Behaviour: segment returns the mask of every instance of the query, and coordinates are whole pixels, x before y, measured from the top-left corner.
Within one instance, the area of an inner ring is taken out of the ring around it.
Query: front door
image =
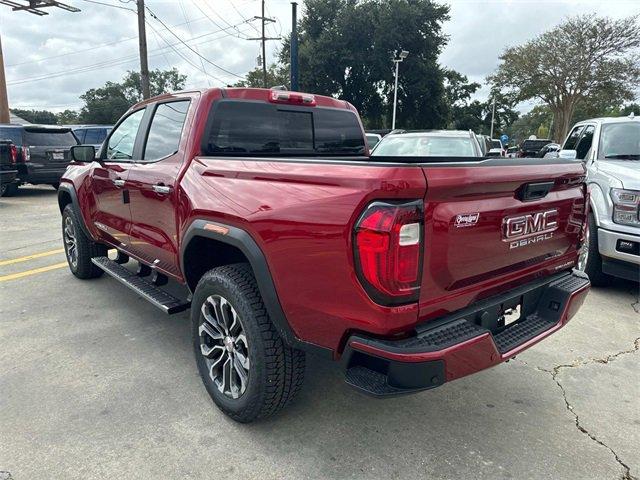
[[[157,104],[153,113],[144,146],[142,157],[130,170],[127,183],[130,194],[130,204],[132,220],[130,232],[130,250],[132,254],[163,272],[179,278],[180,274],[178,267],[177,218],[177,180],[184,157],[184,142],[180,143],[189,105],[189,100],[178,100]]]
[[[113,131],[107,141],[107,147],[102,154],[101,163],[94,162],[91,174],[92,192],[95,197],[96,209],[94,224],[99,231],[102,239],[116,246],[128,250],[131,215],[129,205],[127,182],[131,166],[136,158],[140,156],[137,152],[137,139],[145,108],[134,112],[125,117]]]

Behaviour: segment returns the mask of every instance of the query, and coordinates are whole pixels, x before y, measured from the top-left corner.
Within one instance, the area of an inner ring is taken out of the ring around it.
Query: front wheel
[[[85,234],[80,225],[79,217],[71,204],[69,204],[63,209],[62,220],[62,230],[65,253],[70,270],[77,278],[84,279],[96,278],[102,275],[103,270],[92,263],[91,259],[95,257],[108,255],[106,246],[94,242]]]
[[[201,278],[194,293],[191,309],[193,344],[199,373],[207,390],[217,407],[234,420],[245,423],[274,414],[291,402],[301,387],[304,375],[305,359],[304,352],[288,346],[278,334],[266,311],[250,266],[246,264],[234,264],[212,269]]]
[[[585,235],[585,240],[581,249],[578,261],[578,270],[584,271],[589,277],[591,284],[595,286],[605,286],[609,279],[607,275],[602,272],[602,258],[599,252],[597,228],[593,214],[589,214],[587,229]]]
[[[3,183],[0,187],[0,197],[8,197],[13,196],[17,193],[18,189],[18,185],[15,183]]]

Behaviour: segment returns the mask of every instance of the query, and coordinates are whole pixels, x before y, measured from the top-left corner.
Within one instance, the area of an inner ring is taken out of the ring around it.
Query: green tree
[[[129,71],[121,82],[113,82],[109,81],[102,87],[91,89],[79,97],[85,102],[79,114],[78,122],[85,123],[114,124],[130,106],[142,100],[142,91],[140,81],[140,76],[138,72]],[[180,90],[185,86],[186,76],[179,73],[176,68],[168,70],[154,70],[150,72],[150,89],[152,97],[163,93]]]
[[[557,141],[564,139],[571,124],[576,108],[588,98],[599,97],[616,98],[620,100],[634,100],[634,89],[640,84],[640,56],[636,54],[640,43],[639,15],[619,20],[597,17],[593,15],[583,15],[570,18],[561,24],[523,45],[507,48],[500,58],[501,63],[496,73],[488,78],[495,88],[506,91],[518,100],[538,99],[550,108],[554,119],[554,136]]]
[[[64,125],[77,124],[79,119],[78,116],[79,115],[77,111],[67,109],[61,112],[56,115],[58,125]]]
[[[284,86],[289,88],[289,72],[285,67],[274,63],[267,67],[267,87],[269,88],[275,86]],[[234,86],[239,87],[248,87],[263,88],[263,74],[262,67],[258,67],[248,72],[244,79],[236,83]]]
[[[38,124],[42,124],[53,125],[57,123],[56,114],[52,112],[45,110],[10,109],[16,115],[31,123]]]
[[[439,54],[446,43],[447,37],[442,31],[442,23],[448,19],[449,7],[429,0],[310,0],[305,3],[305,12],[299,24],[299,46],[300,90],[335,96],[349,101],[359,110],[367,128],[390,126],[394,84],[393,52],[400,48],[410,51],[409,57],[401,63],[399,78],[397,126],[403,128],[425,128],[442,127],[447,123],[448,109],[445,98],[444,73],[437,61]],[[285,39],[279,60],[287,72],[289,62],[289,42]]]
[[[536,135],[541,125],[544,125],[547,129],[547,134],[553,119],[553,115],[549,107],[543,105],[539,105],[534,107],[531,111],[516,120],[507,128],[506,132],[511,139],[511,143],[515,144],[520,143],[531,135]]]

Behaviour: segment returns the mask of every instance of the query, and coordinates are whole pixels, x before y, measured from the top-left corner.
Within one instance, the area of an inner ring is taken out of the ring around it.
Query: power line
[[[185,11],[183,0],[179,0],[179,4],[186,22],[187,22],[187,28],[189,32],[190,35],[193,36],[193,32],[192,32],[188,17],[187,16],[186,9]],[[203,71],[205,70],[204,63],[202,59],[203,58],[200,58],[200,62]],[[207,82],[209,86],[211,86],[210,79],[208,75],[207,76]],[[199,50],[198,50],[196,46],[196,50],[200,55]]]
[[[216,64],[205,57],[201,55],[194,49],[183,41],[177,34],[168,28],[160,18],[147,6],[146,9],[154,19],[167,28],[167,30],[190,50],[201,58],[208,63],[217,68],[229,74],[238,78],[244,78],[244,77],[228,70]]]
[[[14,67],[27,64],[37,63],[51,59],[64,57],[67,56],[86,52],[118,44],[133,40],[139,37],[136,35],[112,42],[97,45],[93,47],[88,48],[65,53],[41,58],[42,59],[24,61],[22,62],[6,65],[8,67]],[[174,25],[169,28],[173,28],[184,25],[187,22],[183,22]],[[197,19],[191,20],[192,23],[205,19],[207,17],[200,17]],[[208,35],[213,33],[217,33],[221,30],[214,32],[210,32],[203,35]]]
[[[101,5],[124,10],[133,11],[131,12],[138,12],[134,9],[117,5],[102,2],[95,0],[81,0],[88,3],[89,3]]]
[[[136,59],[138,55],[132,55],[103,61],[93,64],[85,65],[73,68],[68,68],[62,71],[50,73],[41,76],[21,78],[8,83],[10,85],[15,85],[65,76],[77,73],[84,73],[101,69],[105,67],[121,65],[128,63]],[[149,57],[155,57],[160,55],[164,55],[167,49],[171,49],[175,51],[174,47],[181,44],[181,42],[170,43],[161,37],[168,46],[149,51],[154,53]],[[202,45],[225,37],[229,35],[227,34],[221,36],[208,39],[193,45]],[[211,32],[185,40],[190,41],[220,32]],[[199,67],[195,66],[179,52],[175,52],[182,58],[204,74],[209,73],[201,71]],[[160,35],[158,31],[154,29],[153,25],[147,21],[147,25],[157,34]]]
[[[207,0],[203,0],[203,2],[207,7],[207,9],[211,8],[211,12],[224,23],[228,26],[232,28],[234,28],[230,23],[213,8],[210,7]],[[240,33],[237,28],[235,28],[238,33]]]
[[[222,27],[215,21],[199,6],[197,1],[192,2],[200,12],[215,26],[220,29],[227,30],[230,28],[235,29],[238,34],[242,34],[241,33],[237,27],[238,26]],[[246,34],[245,36],[233,35],[234,36],[241,39],[245,39],[247,38]],[[213,12],[217,15],[215,11]]]

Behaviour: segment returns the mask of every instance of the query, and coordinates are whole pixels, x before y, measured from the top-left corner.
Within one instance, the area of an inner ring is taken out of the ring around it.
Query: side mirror
[[[577,158],[577,151],[575,150],[560,150],[558,154],[558,157],[563,159],[574,160]]]
[[[77,145],[71,147],[70,152],[70,156],[73,161],[82,162],[93,162],[96,157],[96,151],[94,146],[90,145]]]

